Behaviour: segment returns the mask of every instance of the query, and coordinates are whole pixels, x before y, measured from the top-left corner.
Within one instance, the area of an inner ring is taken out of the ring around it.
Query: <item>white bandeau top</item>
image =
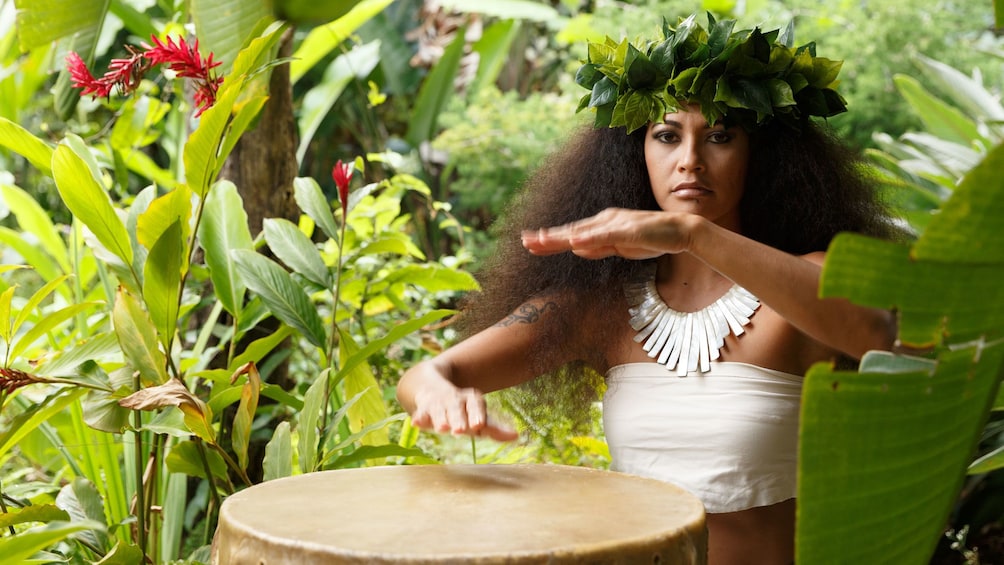
[[[701,498],[708,513],[730,512],[772,504],[796,497],[798,423],[802,377],[749,364],[733,362],[711,362],[711,371],[679,377],[655,362],[626,364],[613,367],[607,372],[607,387],[603,402],[604,431],[612,459],[611,470],[672,482]]]

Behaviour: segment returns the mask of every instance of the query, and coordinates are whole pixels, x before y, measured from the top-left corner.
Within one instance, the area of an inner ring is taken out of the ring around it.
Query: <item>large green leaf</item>
[[[334,281],[331,273],[314,243],[294,224],[288,220],[271,218],[263,220],[263,229],[266,242],[276,257],[284,263],[293,271],[324,288],[331,288]]]
[[[244,0],[190,0],[190,11],[200,43],[200,49],[204,56],[214,54],[214,60],[223,63],[218,69],[222,75],[228,73],[244,42],[256,28],[261,20],[273,17],[267,2],[251,2]]]
[[[915,78],[905,75],[895,75],[894,81],[897,88],[910,105],[914,112],[924,123],[927,130],[932,134],[941,138],[970,146],[976,141],[984,139],[978,130],[976,123],[956,108],[931,95]]]
[[[117,293],[112,313],[115,332],[123,354],[131,367],[138,372],[141,379],[147,386],[161,384],[167,380],[166,359],[158,344],[156,327],[150,317],[136,298],[126,290],[120,288]]]
[[[64,510],[52,504],[38,504],[21,508],[13,508],[4,513],[0,514],[0,528],[6,529],[10,526],[26,523],[37,522],[41,522],[45,523],[57,521],[69,521],[69,514]]]
[[[271,26],[259,37],[252,39],[247,46],[239,52],[231,70],[221,86],[215,103],[200,116],[198,126],[185,143],[183,158],[188,182],[193,192],[203,199],[215,180],[229,152],[251,121],[250,116],[243,112],[244,107],[261,108],[262,100],[254,101],[254,93],[247,92],[247,86],[259,72],[268,67],[271,54],[283,31],[282,26]],[[239,119],[231,119],[236,109]]]
[[[378,351],[383,351],[392,344],[416,331],[445,317],[457,313],[453,310],[439,309],[427,313],[420,317],[403,322],[393,327],[382,337],[369,342],[363,347],[352,353],[346,358],[342,358],[342,364],[338,371],[340,375],[353,371],[357,365],[364,363],[368,358]]]
[[[394,0],[362,0],[350,12],[328,24],[313,28],[300,44],[293,56],[290,66],[290,81],[295,84],[305,74],[349,37],[361,26],[386,8]]]
[[[510,19],[496,22],[487,28],[480,39],[474,44],[473,49],[479,56],[479,62],[475,79],[468,89],[467,96],[471,100],[481,88],[494,84],[509,56],[509,51],[513,41],[517,36],[521,28],[520,23],[516,20]]]
[[[21,232],[5,227],[0,225],[0,243],[20,256],[26,265],[30,265],[43,280],[51,280],[61,276],[58,264],[42,249],[25,238]],[[67,299],[71,299],[69,295],[64,295]]]
[[[325,396],[328,391],[327,381],[331,373],[326,369],[317,376],[308,389],[304,396],[303,407],[298,416],[297,426],[298,438],[297,446],[299,467],[302,473],[313,472],[317,463],[318,447],[318,423],[321,418],[322,407],[329,401]]]
[[[439,116],[454,93],[453,83],[465,48],[465,27],[457,30],[455,39],[448,45],[439,61],[428,74],[419,91],[409,122],[406,139],[416,149],[422,142],[430,140],[436,135]]]
[[[366,78],[373,70],[379,62],[380,41],[375,41],[357,47],[335,59],[327,68],[322,81],[312,88],[304,95],[299,122],[300,142],[297,152],[297,162],[302,162],[314,135],[343,91],[352,81]]]
[[[18,0],[14,3],[17,8],[17,21],[18,37],[23,51],[28,51],[35,47],[43,46],[73,34],[92,36],[95,40],[110,0]]]
[[[951,97],[957,106],[967,112],[969,116],[978,120],[987,120],[1000,121],[1004,120],[1004,108],[1001,104],[1000,100],[978,82],[972,78],[946,64],[919,55],[915,58],[921,70],[942,92]]]
[[[55,500],[56,504],[70,515],[75,522],[92,521],[100,523],[106,523],[104,503],[98,490],[92,482],[82,477],[77,477],[61,489]],[[90,542],[93,547],[103,548],[108,546],[108,538],[104,531],[95,529],[83,532],[79,536]]]
[[[16,536],[8,536],[0,539],[0,565],[18,565],[22,564],[35,553],[60,541],[78,532],[89,530],[99,530],[105,527],[103,523],[89,521],[85,522],[52,522],[43,527],[35,528],[21,532]]]
[[[188,242],[190,235],[190,218],[192,214],[192,194],[187,185],[182,184],[175,189],[153,200],[137,218],[136,229],[136,240],[147,249],[152,250],[156,242],[160,241],[165,232],[176,225],[179,229],[178,236],[179,241]],[[182,268],[187,268],[187,257],[185,257]]]
[[[455,269],[451,269],[435,264],[415,264],[405,266],[395,270],[383,279],[385,283],[392,284],[410,284],[418,286],[432,292],[447,291],[470,291],[478,289],[478,284],[475,278],[469,273]]]
[[[209,269],[215,295],[229,313],[235,316],[242,310],[246,288],[238,276],[230,251],[236,249],[253,250],[253,243],[243,202],[235,185],[228,181],[221,181],[211,189],[207,196],[203,212],[203,218],[199,228],[200,243],[205,252],[205,260]]]
[[[262,384],[260,375],[254,363],[249,363],[239,371],[247,375],[247,379],[240,390],[240,401],[233,422],[232,447],[238,458],[238,463],[241,469],[246,470],[248,463],[248,448],[251,438],[254,416],[257,410]]]
[[[218,480],[226,481],[227,473],[226,463],[217,451],[205,448],[192,441],[183,441],[171,447],[170,451],[165,459],[166,466],[172,473],[181,473],[195,477],[208,478],[203,461],[207,464],[212,475]],[[204,457],[200,454],[200,450],[204,450]]]
[[[349,429],[356,434],[365,428],[388,417],[388,411],[382,395],[382,389],[377,381],[369,364],[362,361],[347,371],[340,371],[341,379],[344,383],[346,397],[363,396],[348,409]],[[342,363],[358,353],[360,349],[351,335],[340,329],[339,351]],[[389,432],[384,426],[370,432],[359,439],[362,444],[374,446],[389,443]]]
[[[57,147],[53,154],[52,169],[57,188],[63,201],[72,214],[90,229],[100,243],[126,265],[131,265],[133,257],[129,236],[122,221],[117,214],[108,194],[100,185],[91,167],[83,157],[64,140]]]
[[[0,431],[0,457],[5,454],[24,437],[42,425],[55,414],[66,409],[73,402],[86,393],[85,389],[76,388],[72,389],[63,389],[55,392],[39,402],[34,402],[30,408],[11,419],[8,427]]]
[[[875,240],[852,234],[841,234],[832,241],[824,269],[819,292],[826,297],[841,296],[859,304],[886,309],[897,308],[900,325],[900,339],[905,345],[919,348],[937,345],[948,335],[953,342],[969,341],[985,334],[989,336],[1000,335],[1004,330],[1000,322],[1004,314],[1004,265],[930,262],[914,260],[909,246]]]
[[[58,41],[63,40],[63,47],[60,51],[60,56],[71,50],[77,52],[88,65],[93,62],[101,30],[109,8],[110,0],[17,0],[17,31],[22,50],[26,51]],[[62,69],[53,88],[57,113],[64,118],[69,116],[79,97],[78,91],[71,85],[69,71]]]
[[[13,185],[0,184],[0,193],[4,202],[16,218],[21,229],[35,236],[38,240],[38,244],[57,262],[65,274],[71,271],[66,244],[54,225],[49,215],[37,202],[33,197],[23,190]],[[51,160],[51,149],[49,155]]]
[[[1004,143],[992,149],[982,162],[967,174],[950,199],[942,207],[918,241],[914,250],[916,258],[938,261],[953,261],[977,263],[1004,263],[1004,199],[1001,191],[993,188],[1002,186],[1001,171],[1004,171]]]
[[[19,125],[4,118],[0,118],[0,145],[24,157],[43,174],[48,175],[51,170],[51,164],[53,149],[40,139],[36,137]]]
[[[170,351],[175,332],[178,324],[178,320],[183,264],[185,260],[185,247],[182,237],[181,221],[176,221],[162,233],[150,251],[144,272],[143,297],[152,321],[158,332],[160,341],[166,351]]]
[[[831,243],[819,288],[823,296],[845,296],[858,303],[897,311],[900,344],[928,348],[929,361],[888,354],[869,356],[862,363],[862,373],[838,373],[820,365],[808,373],[803,391],[797,541],[797,562],[824,562],[839,554],[841,562],[927,564],[950,514],[986,420],[998,397],[997,391],[1004,367],[1004,293],[999,282],[1004,276],[1004,240],[1000,235],[1002,216],[999,201],[1004,191],[1004,179],[999,174],[1004,151],[998,146],[964,179],[913,246],[842,234]]]
[[[79,314],[100,304],[95,302],[84,302],[76,304],[72,304],[48,313],[28,330],[19,336],[8,352],[9,359],[16,359],[24,354],[31,345],[63,323]]]
[[[969,347],[940,355],[935,372],[852,373],[834,371],[822,364],[811,368],[804,382],[800,440],[796,563],[822,563],[837,562],[904,565],[928,563],[959,490],[994,395],[1004,359],[1004,341],[993,345]]]
[[[335,222],[331,206],[316,180],[310,177],[299,177],[294,180],[294,198],[301,210],[318,225],[329,239],[338,240],[339,229]]]
[[[245,250],[233,250],[232,255],[242,279],[247,287],[259,295],[272,313],[280,320],[301,332],[305,338],[317,347],[326,347],[327,337],[323,323],[315,307],[303,289],[295,283],[289,273],[274,262],[254,252]]]
[[[263,480],[267,481],[292,476],[292,448],[289,421],[283,421],[277,425],[272,437],[266,446],[263,462]]]
[[[37,307],[58,287],[70,276],[68,275],[63,275],[49,281],[39,289],[33,293],[31,297],[24,304],[10,326],[10,334],[16,334],[20,328],[34,312]],[[0,319],[5,321],[9,316],[9,311],[7,316],[0,315]],[[3,336],[9,341],[10,335]]]

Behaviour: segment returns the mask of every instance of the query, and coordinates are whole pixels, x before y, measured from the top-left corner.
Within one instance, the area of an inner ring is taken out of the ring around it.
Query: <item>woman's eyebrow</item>
[[[667,119],[662,122],[662,125],[673,127],[678,129],[682,129],[683,127],[682,123],[671,119]],[[724,131],[729,129],[720,124],[716,124],[714,125],[705,125],[704,129],[709,130],[714,130],[719,128]]]

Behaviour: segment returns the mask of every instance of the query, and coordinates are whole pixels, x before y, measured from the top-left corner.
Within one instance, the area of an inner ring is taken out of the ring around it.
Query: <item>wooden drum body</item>
[[[226,565],[435,563],[518,564],[528,563],[661,564],[705,564],[707,541],[704,508],[696,497],[671,484],[612,472],[565,466],[531,465],[456,465],[390,466],[313,473],[262,483],[228,497],[222,506],[213,549],[213,564]]]

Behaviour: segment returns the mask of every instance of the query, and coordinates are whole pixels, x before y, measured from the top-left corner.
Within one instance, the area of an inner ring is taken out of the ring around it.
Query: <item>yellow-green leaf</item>
[[[99,184],[87,163],[64,141],[58,145],[53,154],[52,170],[57,189],[64,203],[73,215],[91,230],[99,242],[126,265],[132,265],[133,253],[128,234],[112,203],[108,194]]]
[[[369,364],[361,361],[340,376],[345,388],[345,397],[349,398],[362,393],[362,397],[349,408],[348,413],[350,431],[357,432],[388,417],[388,411],[381,393],[382,389],[376,379]],[[352,336],[340,329],[339,352],[343,366],[359,349]],[[389,434],[384,426],[363,436],[360,441],[365,445],[382,445],[389,442]]]
[[[121,287],[117,293],[113,311],[113,318],[115,333],[124,355],[129,364],[137,371],[145,384],[162,384],[167,380],[166,367],[166,359],[158,345],[156,329],[148,314],[134,296]]]
[[[154,244],[148,256],[144,270],[144,280],[143,295],[146,305],[165,351],[169,351],[177,327],[185,246],[182,240],[182,229],[179,221],[175,221],[160,237]]]
[[[253,362],[249,362],[238,370],[231,379],[232,385],[240,375],[247,375],[247,382],[242,386],[239,405],[234,418],[232,446],[238,458],[238,463],[241,469],[247,469],[248,457],[247,452],[252,430],[253,419],[257,409],[262,382],[257,368]]]

